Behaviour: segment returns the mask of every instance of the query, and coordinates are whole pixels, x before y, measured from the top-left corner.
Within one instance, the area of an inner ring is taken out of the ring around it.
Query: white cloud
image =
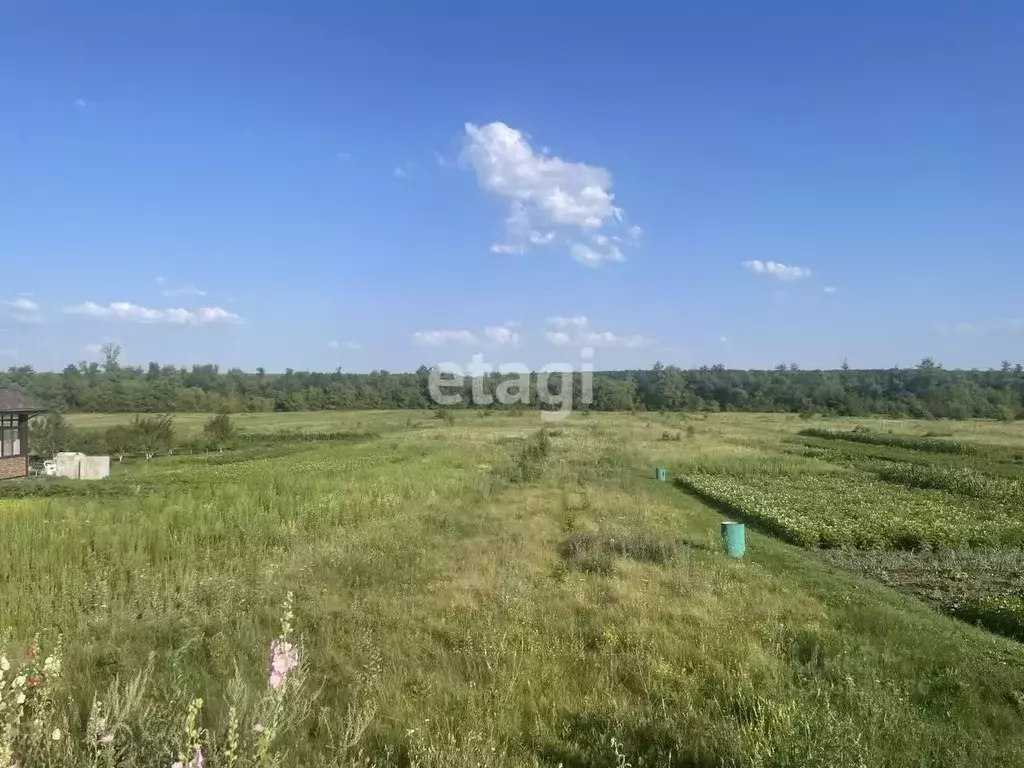
[[[76,107],[80,109],[84,109],[90,106],[89,102],[81,98],[76,98],[73,103]]]
[[[484,330],[485,335],[491,340],[498,344],[503,344],[517,345],[520,339],[520,335],[509,328],[504,326],[489,326]]]
[[[27,312],[36,312],[40,310],[40,308],[38,304],[32,300],[26,297],[20,297],[9,304],[15,309]]]
[[[418,331],[414,333],[412,339],[414,344],[422,346],[438,346],[449,342],[468,343],[472,343],[476,341],[474,336],[469,330],[436,330],[434,331]]]
[[[656,342],[654,340],[637,334],[627,335],[621,335],[611,332],[596,332],[586,333],[582,335],[580,340],[583,344],[591,346],[620,346],[630,348],[636,348],[650,345]]]
[[[102,351],[103,345],[96,343],[94,344],[87,344],[83,349],[84,352],[91,355],[97,355]]]
[[[187,296],[204,297],[208,294],[191,284],[173,285],[163,277],[157,277],[156,282],[162,289],[161,293],[165,296],[170,297],[183,297]]]
[[[547,322],[554,327],[564,329],[570,327],[582,328],[588,325],[588,317],[581,315],[575,316],[555,316],[547,318]]]
[[[122,320],[147,324],[161,323],[179,325],[200,325],[241,321],[239,316],[219,307],[207,307],[191,310],[181,308],[153,309],[140,306],[127,302],[113,302],[105,306],[90,301],[82,304],[65,308],[65,313],[85,315],[98,318]]]
[[[496,243],[490,246],[490,250],[495,253],[516,254],[520,254],[525,252],[525,247],[521,245],[516,245]]]
[[[547,319],[549,325],[560,330],[546,332],[546,337],[549,342],[558,345],[565,345],[574,344],[582,346],[618,346],[630,348],[644,347],[655,343],[655,340],[636,334],[620,334],[608,331],[588,331],[589,321],[586,316],[554,316]]]
[[[763,262],[759,260],[742,261],[742,265],[757,274],[765,274],[773,276],[781,280],[796,280],[806,278],[811,275],[811,271],[807,268],[796,266],[790,266],[772,261]]]
[[[343,342],[341,346],[345,349],[354,351],[363,349],[363,345],[359,343],[351,341]]]
[[[574,243],[571,247],[570,251],[572,258],[588,267],[597,267],[606,261],[620,262],[626,259],[617,245],[612,244],[607,246],[606,252],[601,251],[582,243]]]
[[[728,337],[723,335],[719,337],[719,341],[722,343],[728,343],[729,340]]]
[[[522,253],[532,246],[550,245],[560,241],[568,243],[573,258],[589,266],[596,266],[606,261],[623,261],[624,257],[620,249],[605,242],[596,248],[579,241],[600,232],[606,226],[622,229],[623,211],[613,203],[611,175],[605,168],[566,161],[560,158],[536,153],[522,133],[500,121],[481,126],[466,123],[462,160],[474,169],[483,188],[510,201],[509,213],[505,220],[506,240],[491,247],[492,251],[500,253]],[[631,243],[637,240],[630,234],[639,227],[628,230]]]
[[[349,160],[353,156],[348,152],[340,151],[336,153],[337,159],[342,160]]]
[[[837,292],[837,288],[833,286],[825,286],[823,290],[825,294],[834,294]]]
[[[327,347],[332,348],[337,348],[338,346],[338,342],[336,341],[328,341],[327,343]]]
[[[38,303],[27,296],[23,295],[16,299],[9,301],[0,301],[0,316],[8,317],[16,323],[32,324],[42,322],[41,308]]]

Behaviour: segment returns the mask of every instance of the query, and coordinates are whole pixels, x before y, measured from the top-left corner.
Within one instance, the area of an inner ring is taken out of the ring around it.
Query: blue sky
[[[808,367],[912,365],[928,354],[953,367],[986,367],[1024,359],[1024,5],[1015,2],[711,3],[480,3],[59,2],[5,0],[0,8],[0,364],[60,370],[67,362],[95,358],[97,344],[121,343],[125,362],[217,363],[226,368],[400,370],[442,361],[467,362],[478,352],[492,362],[576,363],[587,346],[597,368],[726,363],[729,367],[767,367],[786,360]]]

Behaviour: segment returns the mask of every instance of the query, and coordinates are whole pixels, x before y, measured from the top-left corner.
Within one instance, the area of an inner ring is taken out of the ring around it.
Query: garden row
[[[799,434],[803,436],[868,444],[891,446],[932,453],[963,455],[973,455],[979,452],[978,446],[969,443],[932,437],[922,437],[875,433],[865,429],[857,429],[846,431],[815,428],[803,429]]]
[[[752,522],[788,542],[807,547],[916,550],[923,549],[968,548],[1000,549],[1024,546],[1024,518],[1015,511],[1013,505],[955,496],[940,490],[906,488],[854,473],[741,473],[704,469],[685,474],[678,481],[683,487],[729,513]]]

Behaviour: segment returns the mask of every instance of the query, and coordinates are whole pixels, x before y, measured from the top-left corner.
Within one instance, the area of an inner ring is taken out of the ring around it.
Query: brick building
[[[0,480],[28,476],[28,420],[45,410],[34,405],[20,393],[10,390],[0,390]]]

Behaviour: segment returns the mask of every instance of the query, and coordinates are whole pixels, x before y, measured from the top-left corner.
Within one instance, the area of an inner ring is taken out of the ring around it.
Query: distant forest
[[[948,370],[928,357],[915,367],[872,370],[802,370],[794,365],[780,365],[772,370],[731,370],[719,365],[689,370],[657,364],[649,370],[606,371],[593,373],[593,401],[588,408],[604,411],[636,410],[781,412],[928,418],[1024,418],[1024,366],[1007,362],[993,370]],[[283,373],[220,371],[216,365],[200,365],[187,369],[150,363],[148,368],[121,366],[117,347],[106,348],[106,362],[69,365],[61,372],[36,372],[30,367],[13,367],[0,374],[0,388],[18,388],[46,407],[66,412],[251,412],[370,409],[418,409],[435,407],[427,388],[430,369],[424,366],[415,372],[323,373],[287,370]],[[492,374],[483,378],[483,390],[491,393],[507,376]],[[572,374],[576,408],[580,408],[581,375]],[[544,407],[533,392],[528,406],[486,405],[490,408]],[[465,380],[463,407],[480,407],[470,403],[471,380]],[[560,374],[551,375],[550,391],[559,392]]]

